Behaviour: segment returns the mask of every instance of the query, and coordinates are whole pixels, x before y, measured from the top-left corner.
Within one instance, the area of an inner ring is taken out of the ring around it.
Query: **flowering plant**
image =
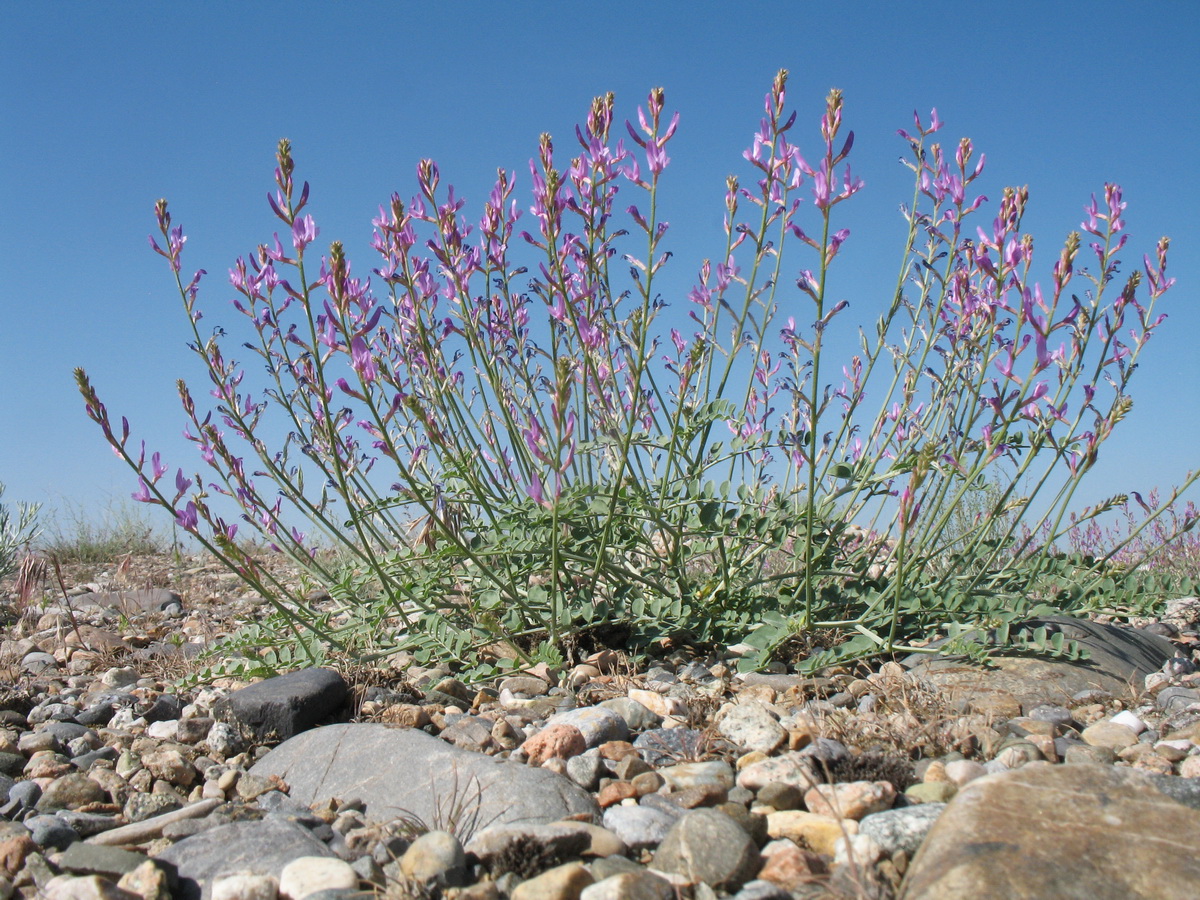
[[[595,100],[566,167],[546,134],[530,167],[531,202],[525,218],[512,174],[502,170],[477,222],[431,160],[419,163],[416,195],[394,196],[374,221],[375,277],[356,276],[340,242],[314,263],[309,184],[297,185],[289,142],[280,142],[270,207],[285,229],[230,270],[234,304],[268,379],[257,387],[223,347],[224,330],[203,331],[198,296],[204,269],[184,281],[183,233],[160,200],[153,250],[169,260],[216,403],[206,412],[180,381],[187,431],[207,469],[191,477],[131,444],[128,421],[116,428],[84,372],[76,372],[89,415],[140,479],[136,499],[159,506],[275,604],[301,658],[317,659],[326,648],[385,653],[397,647],[479,661],[482,650],[524,664],[597,639],[645,645],[671,636],[751,644],[746,665],[762,665],[791,635],[826,636],[807,664],[896,650],[952,621],[973,622],[1030,610],[1052,541],[1124,497],[1065,520],[1075,489],[1131,403],[1126,389],[1147,341],[1163,319],[1155,306],[1169,287],[1166,238],[1123,285],[1114,285],[1125,236],[1121,188],[1109,184],[1087,207],[1081,232],[1069,235],[1046,288],[1033,279],[1033,239],[1020,230],[1029,192],[1007,188],[990,223],[970,225],[988,199],[969,193],[985,162],[966,138],[950,149],[936,142],[939,118],[902,132],[915,182],[897,285],[861,350],[832,379],[822,348],[848,303],[833,299],[829,278],[850,231],[836,226],[836,209],[864,187],[849,166],[854,132],[844,132],[842,93],[828,94],[814,156],[794,144],[782,70],[766,96],[763,119],[744,155],[752,179],[726,181],[723,247],[702,264],[675,328],[663,321],[662,272],[670,260],[658,197],[679,115],[668,116],[658,88],[616,138],[612,94]],[[331,615],[256,560],[249,536],[288,556],[340,604]],[[972,523],[947,528],[965,499],[998,473],[1000,487]],[[785,249],[797,248],[808,260],[795,276],[784,265]]]

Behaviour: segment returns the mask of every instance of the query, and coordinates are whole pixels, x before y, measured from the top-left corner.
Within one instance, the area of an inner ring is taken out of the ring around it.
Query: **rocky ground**
[[[202,559],[145,559],[65,571],[67,597],[23,604],[0,585],[0,610],[7,610],[0,659],[0,897],[256,900],[384,896],[473,900],[577,900],[836,898],[1193,897],[1200,895],[1200,675],[1196,671],[1200,599],[1180,599],[1143,629],[1049,621],[1092,651],[1088,665],[1013,657],[985,670],[954,660],[921,661],[805,677],[783,671],[738,678],[731,655],[676,654],[638,672],[617,652],[603,651],[562,673],[543,668],[486,685],[464,685],[445,667],[421,668],[400,656],[375,669],[309,669],[251,684],[228,681],[184,690],[175,681],[198,668],[193,652],[263,612],[263,602]]]

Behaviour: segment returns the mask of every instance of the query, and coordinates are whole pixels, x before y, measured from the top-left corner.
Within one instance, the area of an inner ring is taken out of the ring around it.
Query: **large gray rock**
[[[322,722],[341,709],[349,695],[348,687],[338,672],[321,668],[310,668],[258,682],[228,695],[216,704],[215,711],[221,718],[234,721],[252,730],[260,740],[273,736],[284,741]]]
[[[1032,629],[1044,625],[1050,630],[1058,630],[1087,649],[1090,655],[1087,661],[1072,662],[1032,656],[992,656],[990,668],[984,669],[960,658],[914,654],[904,661],[916,676],[963,697],[982,697],[988,694],[1010,694],[1027,710],[1042,704],[1063,704],[1079,692],[1098,688],[1119,697],[1140,692],[1146,675],[1159,670],[1175,653],[1174,646],[1165,638],[1140,630],[1063,616],[1048,616],[1023,623]]]
[[[459,749],[421,731],[378,724],[341,724],[312,729],[278,746],[251,768],[250,774],[265,777],[277,774],[290,785],[290,798],[308,806],[335,798],[359,798],[367,802],[366,816],[370,821],[389,822],[402,815],[415,816],[431,828],[447,828],[457,806],[460,823],[469,815],[478,829],[493,825],[527,823],[540,824],[579,814],[597,816],[598,808],[593,797],[566,778],[554,772]]]
[[[180,841],[158,854],[157,859],[174,867],[179,879],[176,895],[184,900],[208,900],[213,880],[220,876],[244,872],[277,877],[288,862],[306,856],[333,856],[332,851],[305,828],[279,816],[269,816],[263,820],[232,823],[215,827]]]
[[[1065,765],[1035,764],[973,781],[961,790],[934,824],[909,868],[901,895],[904,900],[1005,900],[1052,897],[1062,900],[1130,900],[1136,898],[1179,900],[1197,897],[1200,884],[1200,811],[1184,806],[1157,790],[1149,779],[1132,770],[1089,764]]]

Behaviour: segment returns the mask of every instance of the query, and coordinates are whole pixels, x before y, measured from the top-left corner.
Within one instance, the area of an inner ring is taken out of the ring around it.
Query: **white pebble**
[[[310,894],[322,890],[350,890],[358,887],[358,875],[349,864],[337,858],[312,856],[295,859],[286,865],[281,872],[279,882],[279,894],[289,900],[300,900]]]
[[[279,884],[273,876],[248,873],[239,873],[217,878],[213,881],[211,889],[211,900],[277,900]]]
[[[1110,721],[1116,724],[1124,725],[1128,727],[1138,734],[1146,730],[1146,724],[1131,711],[1125,710],[1113,715]]]

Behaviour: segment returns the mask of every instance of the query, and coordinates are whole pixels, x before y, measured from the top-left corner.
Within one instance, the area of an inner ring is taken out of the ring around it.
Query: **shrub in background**
[[[502,169],[477,221],[430,160],[420,162],[415,197],[394,195],[375,221],[373,279],[354,273],[339,242],[316,261],[308,185],[297,186],[289,142],[280,142],[271,209],[286,228],[229,271],[245,335],[237,341],[268,373],[260,384],[228,352],[223,329],[206,330],[198,300],[203,269],[185,281],[181,258],[185,237],[160,200],[153,248],[171,264],[215,404],[207,410],[182,381],[179,396],[205,470],[192,476],[131,444],[128,421],[116,427],[84,372],[76,373],[89,415],[140,477],[135,499],[159,506],[276,605],[277,615],[235,639],[250,648],[289,638],[278,664],[319,660],[329,648],[369,654],[402,647],[487,668],[482,656],[556,660],[590,634],[640,647],[678,634],[697,641],[750,642],[746,666],[762,665],[791,635],[837,635],[805,665],[892,651],[939,629],[1028,615],[1042,598],[1079,608],[1102,601],[1088,585],[1108,575],[1107,560],[1069,560],[1043,550],[1125,498],[1068,516],[1074,492],[1131,402],[1127,388],[1147,340],[1163,320],[1155,306],[1168,287],[1165,237],[1139,270],[1117,283],[1125,203],[1115,184],[1088,203],[1080,232],[1069,235],[1045,286],[1034,280],[1033,238],[1020,230],[1029,192],[1007,188],[990,220],[970,188],[984,166],[968,139],[942,147],[938,115],[902,133],[915,181],[896,286],[854,358],[833,368],[822,350],[848,303],[833,299],[830,278],[850,231],[837,225],[837,208],[864,187],[848,165],[854,133],[843,131],[842,93],[829,93],[812,152],[794,143],[781,70],[745,158],[751,177],[726,181],[724,245],[702,263],[687,297],[662,297],[668,226],[657,200],[677,122],[657,89],[617,137],[612,94],[595,101],[565,165],[546,134],[530,167],[530,205],[518,203],[515,177]],[[309,579],[297,592],[258,563],[245,539],[260,538],[303,568]],[[320,612],[303,598],[313,583],[328,589],[341,607]],[[1064,576],[1079,588],[1065,601],[1057,585]],[[976,516],[963,518],[964,501],[982,499]],[[785,250],[803,259],[785,267]]]
[[[8,504],[0,502],[0,577],[6,577],[18,570],[18,554],[29,546],[39,535],[38,515],[40,511],[40,504],[17,503],[14,517]],[[3,497],[5,486],[0,482],[0,497]]]

